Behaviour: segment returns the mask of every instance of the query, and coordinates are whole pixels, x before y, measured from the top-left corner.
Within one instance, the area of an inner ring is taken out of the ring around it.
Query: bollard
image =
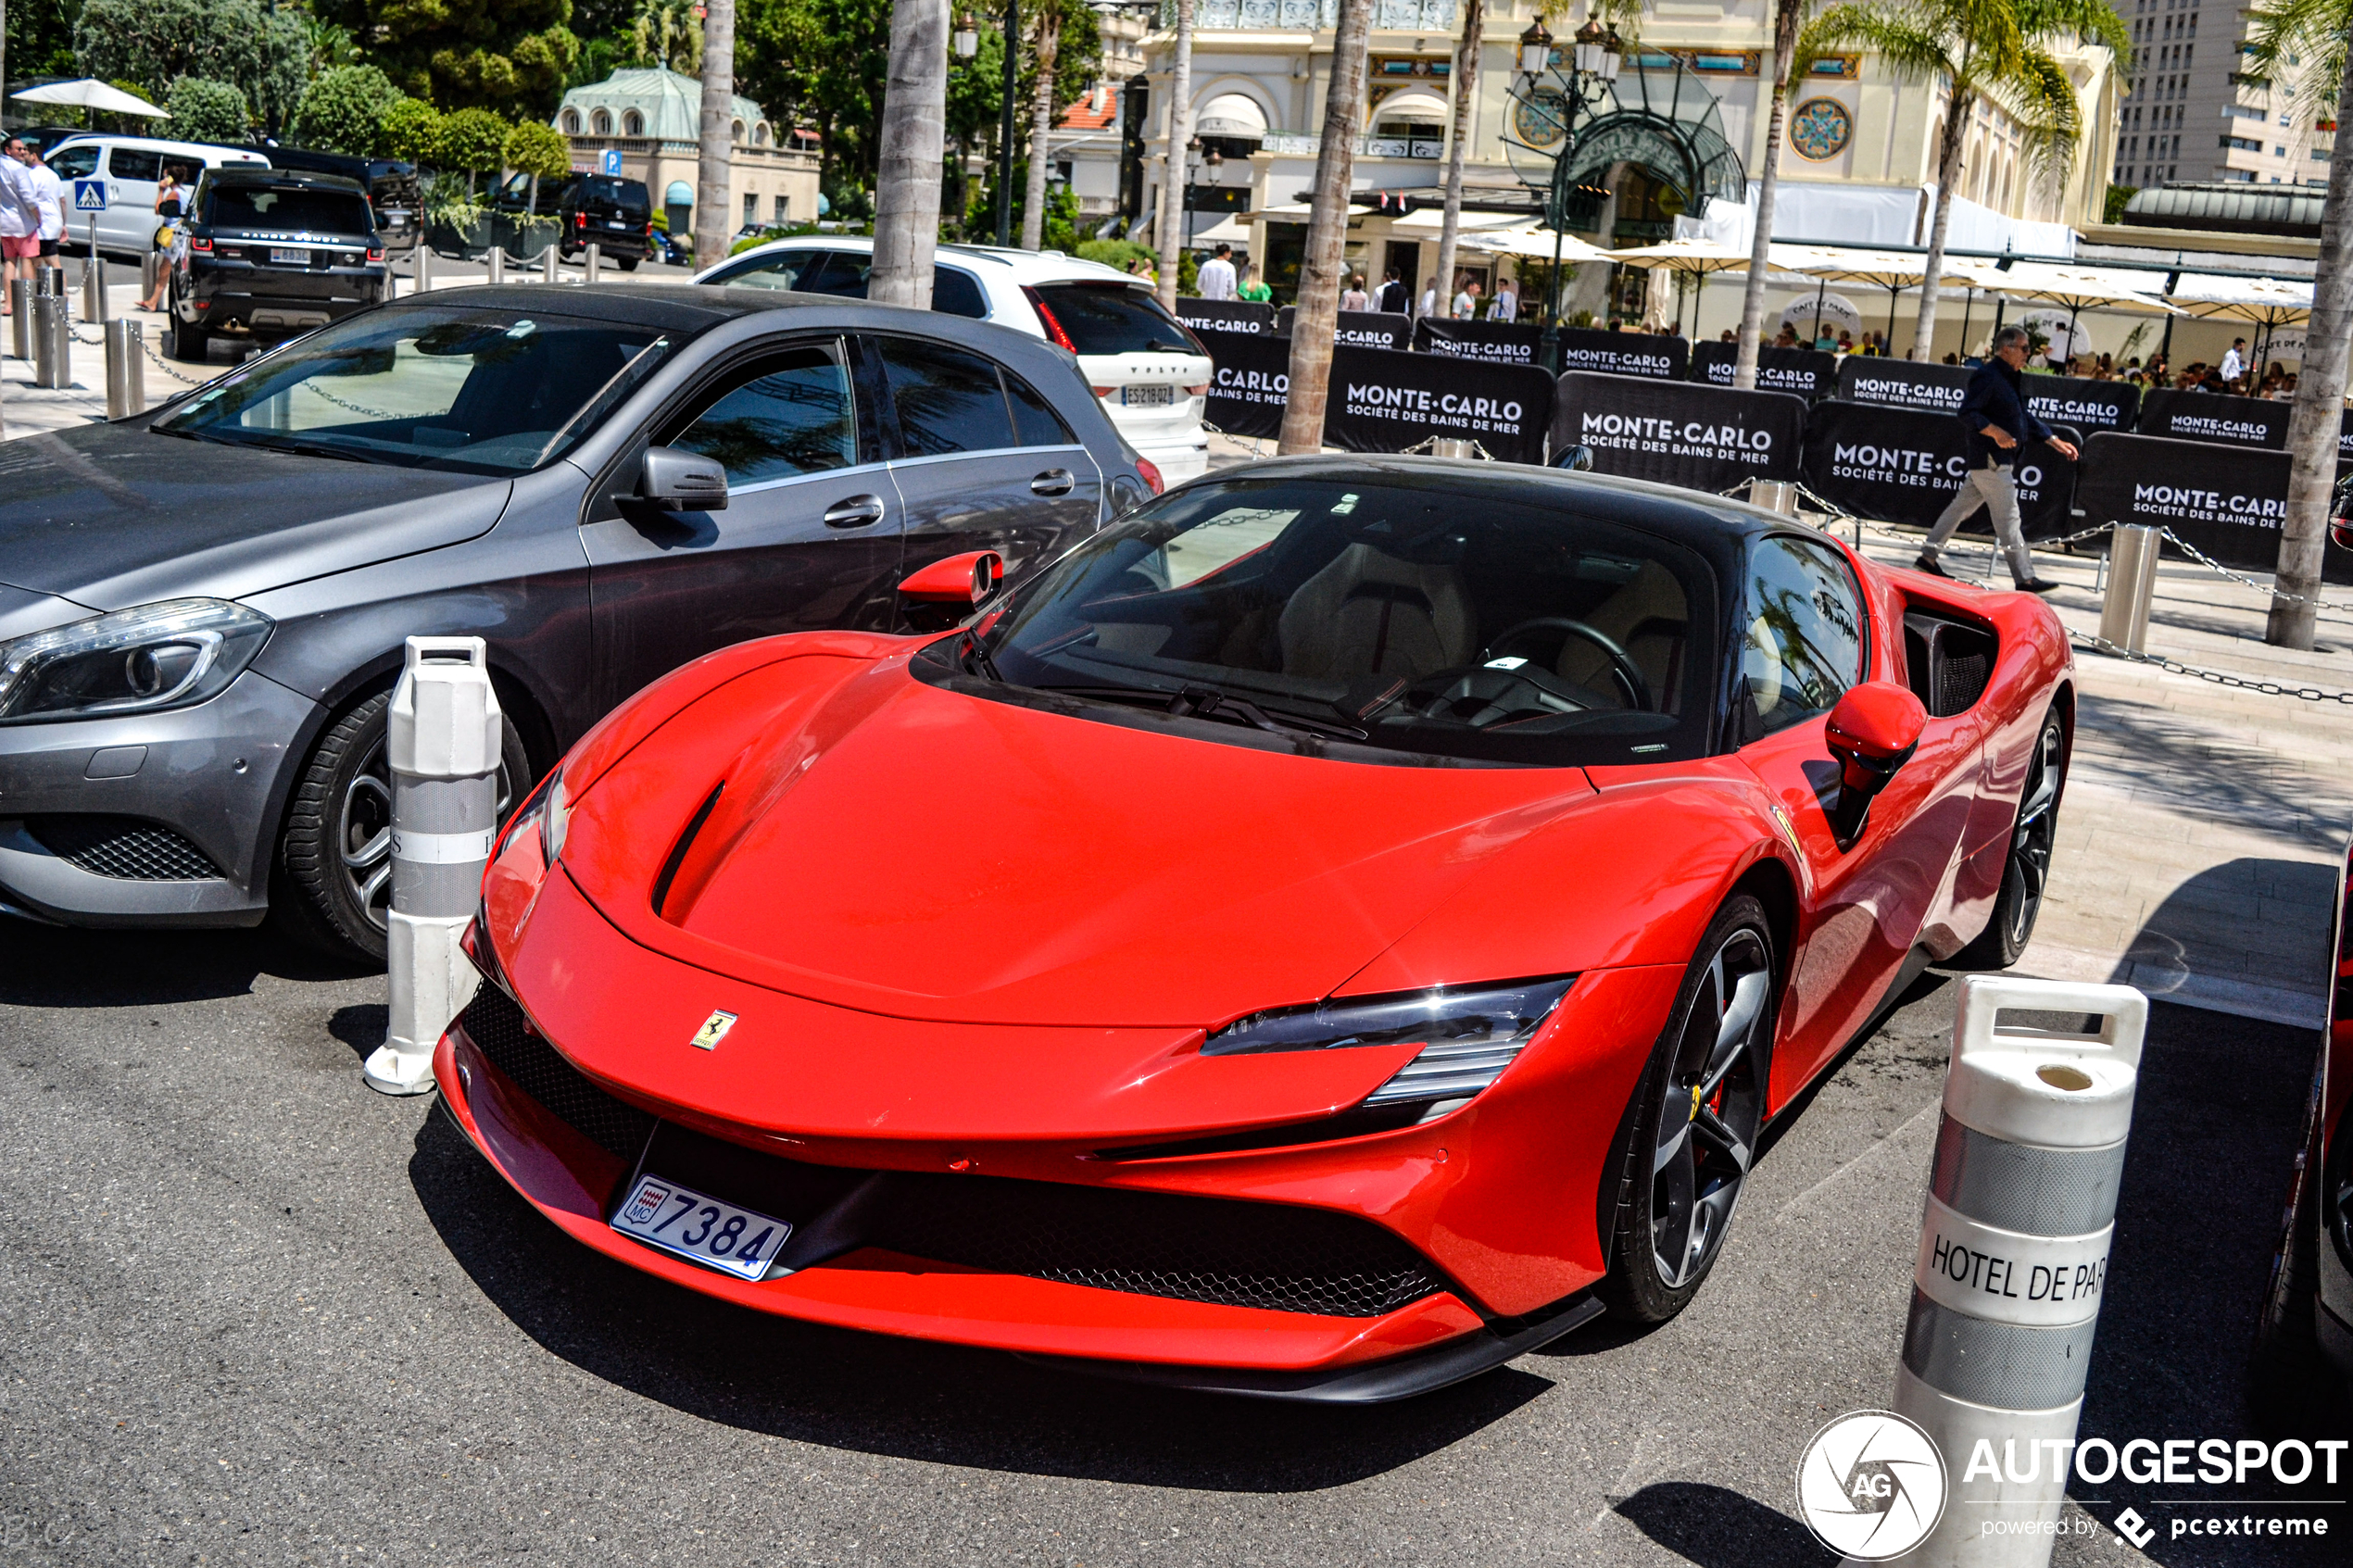
[[[1433,437],[1429,445],[1431,456],[1445,458],[1477,458],[1479,455],[1478,443],[1469,439],[1439,437]]]
[[[387,756],[392,773],[392,902],[388,932],[389,1021],[386,1042],[368,1058],[362,1074],[369,1086],[390,1095],[418,1095],[433,1089],[432,1055],[441,1035],[474,992],[479,977],[458,942],[478,904],[484,870],[495,840],[497,777],[502,756],[503,723],[481,638],[413,636],[407,640],[405,667],[388,711]]]
[[[1926,1568],[2038,1568],[2049,1561],[2065,1487],[2106,1271],[2147,1013],[2147,998],[2133,987],[1974,975],[1963,979],[1912,1296],[1892,1409],[1929,1433],[1944,1459],[1948,1504],[1934,1531],[1898,1561]],[[2063,1034],[2000,1022],[2001,1010],[2095,1015],[2096,1034]],[[2007,1521],[2001,1533],[1986,1533],[1987,1520]]]
[[[412,280],[412,293],[422,294],[432,288],[433,251],[421,239],[411,249]]]
[[[560,282],[560,253],[556,242],[550,241],[541,254],[541,263],[543,281],[548,283]]]
[[[143,301],[154,296],[157,282],[161,272],[163,254],[151,249],[142,256],[141,262],[140,297]]]
[[[2161,548],[2161,532],[2154,526],[2120,524],[2111,531],[2110,558],[2098,635],[2104,641],[2138,654],[2145,650]]]
[[[32,295],[30,313],[34,363],[34,386],[53,390],[69,384],[70,371],[66,358],[70,341],[70,322],[64,319],[63,299],[44,293]]]
[[[142,323],[132,320],[116,320],[106,322],[106,362],[107,419],[118,420],[145,412],[143,334]]]
[[[1750,483],[1748,498],[1751,504],[1783,515],[1794,517],[1799,511],[1797,486],[1791,482],[1753,479]]]
[[[82,316],[85,322],[101,323],[109,320],[109,307],[103,264],[86,266],[82,284]]]
[[[33,359],[31,311],[31,301],[34,295],[31,280],[17,278],[7,281],[6,286],[12,330],[12,357],[21,361]]]
[[[493,285],[502,284],[505,281],[504,267],[506,257],[502,247],[493,245],[486,257],[486,283]]]
[[[583,281],[585,284],[594,284],[599,282],[601,265],[601,251],[598,244],[592,241],[585,245]]]

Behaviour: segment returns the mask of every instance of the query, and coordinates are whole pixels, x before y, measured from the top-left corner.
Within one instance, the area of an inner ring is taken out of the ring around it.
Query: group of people
[[[2120,365],[2113,355],[2063,357],[2044,351],[2041,364],[2054,373],[2095,381],[2126,383],[2148,391],[2183,391],[2286,401],[2295,398],[2298,376],[2276,359],[2263,371],[2247,357],[2246,338],[2238,338],[2218,364],[2195,360],[2175,370],[2162,350],[2145,360],[2132,356]],[[1944,363],[1973,366],[1979,362],[1948,352]]]
[[[1866,330],[1858,342],[1849,329],[1818,321],[1811,338],[1799,332],[1793,321],[1785,321],[1770,345],[1779,348],[1806,348],[1841,355],[1887,356],[1892,353],[1885,333]],[[1721,342],[1736,342],[1736,333],[1729,327],[1720,334]]]
[[[64,182],[43,160],[37,148],[13,134],[0,144],[0,315],[9,314],[6,283],[19,279],[35,283],[39,268],[63,269],[58,250],[66,229]],[[54,281],[56,292],[62,292],[62,277]]]
[[[1198,294],[1202,299],[1267,303],[1271,301],[1272,288],[1258,275],[1253,266],[1246,262],[1237,268],[1230,245],[1221,243],[1215,248],[1210,260],[1202,264],[1197,278]]]

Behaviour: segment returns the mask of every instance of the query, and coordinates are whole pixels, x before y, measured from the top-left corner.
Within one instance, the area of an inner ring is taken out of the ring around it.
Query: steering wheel
[[[1651,710],[1652,703],[1642,672],[1624,648],[1613,639],[1581,621],[1561,617],[1545,617],[1524,621],[1499,634],[1481,654],[1481,663],[1525,632],[1548,629],[1563,630],[1594,646],[1607,658],[1611,670],[1629,698],[1629,706],[1637,710]]]

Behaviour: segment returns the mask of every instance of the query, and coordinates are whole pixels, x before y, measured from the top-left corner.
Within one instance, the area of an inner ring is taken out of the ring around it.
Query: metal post
[[[1469,439],[1442,437],[1434,437],[1430,444],[1430,452],[1433,457],[1447,458],[1477,458],[1479,455],[1478,443]]]
[[[1798,487],[1793,482],[1751,479],[1748,498],[1751,504],[1786,516],[1796,517],[1799,511]]]
[[[583,283],[591,285],[598,283],[601,267],[601,253],[599,244],[592,241],[585,246],[585,253]]]
[[[500,285],[505,282],[504,264],[506,258],[503,247],[493,245],[486,255],[486,282],[491,285]]]
[[[411,250],[413,284],[411,292],[421,294],[432,289],[432,278],[434,251],[421,240]]]
[[[30,280],[19,278],[8,279],[6,285],[12,326],[12,357],[21,361],[33,358],[32,340],[31,304],[33,290]]]
[[[996,197],[996,245],[1002,248],[1012,244],[1011,211],[1018,64],[1020,56],[1020,0],[1006,0],[1003,29],[1003,62],[998,177]],[[1178,118],[1173,106],[1169,119],[1170,156],[1165,162],[1170,176],[1174,178],[1183,163],[1183,149],[1174,144]]]
[[[94,323],[108,320],[109,310],[104,263],[97,250],[95,220],[94,215],[87,226],[89,241],[82,276],[84,300],[82,308],[83,320]]]
[[[35,368],[34,385],[54,390],[70,383],[69,363],[70,325],[62,297],[44,293],[32,296],[31,315]]]
[[[541,253],[541,266],[543,282],[549,283],[560,282],[560,254],[558,245],[551,239]]]
[[[362,1081],[386,1095],[419,1095],[434,1088],[433,1054],[439,1038],[476,988],[478,977],[458,943],[478,903],[483,874],[495,838],[497,776],[502,755],[503,719],[487,671],[485,643],[479,637],[410,636],[388,717],[387,758],[392,772],[392,906],[388,920],[389,1019],[386,1041],[366,1060]]]
[[[2104,641],[2134,653],[2145,652],[2161,546],[2161,532],[2154,526],[2123,524],[2111,530],[2108,582],[2102,606],[2099,636]]]
[[[1903,1560],[1920,1568],[2039,1568],[2052,1554],[2107,1267],[2148,1008],[2142,992],[2123,986],[1971,975],[1963,981],[1893,1411],[1929,1435],[1944,1460],[1947,1504],[1940,1523]],[[2091,1017],[2094,1033],[2064,1033],[2001,1024],[2002,1009]]]
[[[144,388],[143,331],[141,322],[130,320],[116,320],[106,322],[106,363],[107,418],[117,420],[145,412],[146,405]]]
[[[164,258],[162,253],[150,249],[141,257],[140,299],[144,301],[154,296]]]

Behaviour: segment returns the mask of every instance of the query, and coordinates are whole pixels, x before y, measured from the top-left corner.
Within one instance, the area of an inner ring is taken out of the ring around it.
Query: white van
[[[65,184],[67,228],[64,248],[70,254],[85,243],[93,210],[79,206],[77,181],[102,181],[106,206],[95,213],[101,252],[136,258],[149,250],[160,220],[153,210],[166,169],[184,168],[190,192],[205,169],[241,164],[269,167],[269,158],[259,152],[217,145],[140,137],[93,134],[70,136],[45,154],[44,160]]]

